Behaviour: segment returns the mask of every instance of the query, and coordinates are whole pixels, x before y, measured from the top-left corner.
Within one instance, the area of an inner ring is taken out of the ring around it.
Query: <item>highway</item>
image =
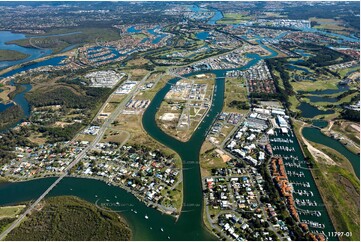
[[[28,207],[26,211],[22,214],[4,231],[0,235],[0,240],[4,240],[7,235],[16,227],[17,227],[26,216],[31,213],[31,212],[50,191],[61,181],[76,164],[85,156],[87,152],[94,148],[101,139],[106,131],[124,109],[127,103],[135,94],[138,90],[139,86],[143,85],[152,72],[149,72],[127,95],[123,100],[108,118],[104,122],[101,126],[94,140],[77,155],[74,159],[64,171],[64,173],[53,183],[49,187],[37,200]],[[105,107],[106,103],[101,107],[98,113]],[[111,97],[116,90],[110,95]],[[109,100],[108,98],[106,102]]]

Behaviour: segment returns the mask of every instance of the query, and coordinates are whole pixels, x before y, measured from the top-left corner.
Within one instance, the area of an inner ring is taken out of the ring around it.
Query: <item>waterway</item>
[[[297,70],[302,71],[307,74],[310,74],[310,71],[308,69],[301,67],[291,64],[287,64],[286,67],[291,70]]]
[[[177,140],[164,133],[157,125],[155,121],[155,115],[162,101],[166,94],[170,89],[171,85],[177,82],[180,78],[175,78],[169,81],[166,86],[158,92],[145,112],[142,121],[145,131],[156,140],[164,144],[178,153],[182,159],[183,167],[183,188],[184,196],[182,213],[177,221],[171,216],[163,215],[154,209],[146,207],[143,203],[139,202],[133,195],[118,187],[108,186],[103,182],[95,180],[87,179],[66,178],[56,186],[48,196],[70,195],[74,195],[97,204],[102,203],[109,203],[108,206],[122,214],[129,223],[134,233],[134,240],[212,240],[217,239],[203,226],[203,202],[200,171],[199,164],[199,151],[208,131],[217,115],[221,112],[223,106],[225,82],[224,78],[227,70],[219,70],[217,71],[206,71],[185,75],[188,76],[203,73],[212,73],[216,75],[215,86],[215,90],[213,96],[213,102],[207,115],[194,133],[189,141],[183,142]],[[54,178],[45,178],[26,182],[14,183],[6,183],[0,184],[0,205],[9,204],[36,199],[54,180]],[[258,55],[254,54],[250,54],[246,57],[253,58],[247,65],[239,69],[243,70],[249,68],[254,65],[262,58]],[[312,184],[312,189],[316,189],[311,176],[308,176],[306,180]],[[270,49],[271,55],[267,58],[276,56],[277,54],[274,50]],[[322,221],[329,221],[327,214],[323,214]],[[317,203],[322,207],[322,200]],[[146,215],[150,218],[148,220],[143,217]],[[326,228],[331,228],[328,224]]]
[[[323,134],[318,128],[310,127],[304,127],[302,131],[302,135],[307,139],[313,142],[321,144],[331,148],[337,151],[347,158],[352,165],[353,168],[358,178],[360,177],[360,155],[357,155],[350,151],[342,144],[338,141],[334,139]]]
[[[215,11],[215,13],[211,19],[206,23],[210,25],[215,25],[217,21],[222,19],[223,17],[223,16],[222,12],[216,9],[211,9]]]
[[[294,200],[299,203],[296,206],[301,221],[313,221],[324,225],[324,229],[317,228],[309,225],[309,229],[312,231],[316,231],[320,233],[324,232],[326,235],[334,230],[332,223],[328,215],[326,208],[323,203],[322,199],[305,160],[297,139],[293,133],[285,134],[281,133],[280,129],[276,129],[275,135],[269,137],[270,139],[274,155],[282,156],[289,181],[293,187],[293,194]],[[321,213],[320,216],[312,215],[312,212],[317,212]],[[286,149],[292,149],[290,150],[284,150]]]
[[[205,31],[201,32],[200,32],[196,34],[196,37],[200,40],[206,40],[208,38],[209,34],[209,32]]]
[[[49,65],[56,66],[61,65],[61,61],[65,59],[67,57],[63,56],[57,56],[59,57],[55,57],[42,61],[28,64],[18,68],[10,71],[0,76],[0,78],[3,78],[11,76],[21,72],[30,70],[36,68]],[[21,84],[21,85],[24,89],[25,90],[20,93],[16,94],[13,99],[13,100],[16,104],[20,106],[23,111],[24,114],[24,118],[28,118],[30,115],[30,107],[28,102],[25,97],[25,94],[30,91],[32,87],[31,84]],[[1,104],[0,102],[0,112],[2,112],[13,105],[15,105],[13,103],[5,104]],[[21,119],[19,122],[15,124],[10,127],[11,128],[19,124],[19,123],[23,121]],[[15,86],[15,84],[12,80],[9,84]],[[3,131],[5,130],[0,130],[0,132]]]
[[[334,110],[320,110],[316,107],[306,102],[300,102],[300,104],[297,108],[301,111],[301,116],[307,118],[312,118],[318,115],[322,115],[333,114],[334,112]]]
[[[300,94],[304,93],[316,95],[329,95],[344,92],[349,90],[349,87],[346,85],[337,85],[337,88],[335,89],[327,89],[323,90],[307,91],[308,92],[303,91],[299,91]]]
[[[37,59],[50,54],[53,52],[50,50],[39,49],[33,48],[27,48],[14,44],[5,44],[10,41],[17,40],[25,39],[26,37],[24,34],[14,33],[7,31],[0,31],[0,49],[7,50],[12,50],[20,52],[29,55],[27,58],[21,60],[11,61],[0,61],[0,70],[8,67],[11,66],[23,63]]]
[[[172,240],[212,240],[217,239],[203,226],[202,211],[202,194],[201,181],[198,156],[201,146],[210,127],[214,119],[221,111],[223,106],[224,92],[224,81],[225,71],[209,71],[218,77],[216,80],[212,106],[199,127],[188,142],[183,143],[169,136],[161,131],[156,124],[155,119],[155,114],[163,99],[166,94],[170,89],[171,85],[177,82],[180,78],[175,78],[169,81],[167,85],[159,91],[145,112],[143,118],[143,124],[144,128],[152,137],[165,144],[179,154],[183,162],[183,180],[184,192],[183,209],[180,217],[176,222],[173,217],[160,214],[157,210],[147,207],[142,203],[138,202],[134,196],[122,189],[112,186],[108,187],[104,182],[87,179],[83,179],[67,178],[60,182],[57,186],[48,196],[67,195],[75,195],[92,202],[98,201],[104,203],[104,199],[109,199],[110,207],[121,213],[128,221],[134,233],[134,240],[167,240],[169,235]],[[0,205],[19,202],[37,198],[50,184],[55,178],[47,178],[26,182],[0,184]],[[240,69],[246,69],[257,63],[261,57],[255,55],[256,58]],[[143,217],[146,215],[150,218],[147,220]],[[164,232],[159,231],[162,227]],[[138,213],[133,213],[135,209]],[[116,196],[119,198],[111,199]],[[119,205],[115,204],[119,201]]]

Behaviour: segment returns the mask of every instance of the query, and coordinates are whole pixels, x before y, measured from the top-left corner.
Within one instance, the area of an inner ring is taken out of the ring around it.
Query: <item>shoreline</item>
[[[324,174],[319,170],[321,169],[318,164],[317,157],[309,150],[309,146],[313,147],[302,134],[303,127],[312,127],[311,125],[299,120],[296,121],[303,123],[301,124],[297,124],[301,127],[297,128],[293,123],[292,125],[295,132],[296,137],[304,157],[307,157],[306,153],[304,149],[306,149],[310,155],[313,162],[316,167],[312,169],[309,169],[314,180],[316,185],[316,187],[320,194],[326,209],[328,215],[335,230],[342,228],[345,222],[343,219],[340,223],[340,220],[338,217],[335,217],[335,212],[332,207],[339,205],[334,203],[335,201],[328,199],[329,195],[324,193],[328,191],[319,188],[323,188],[322,184],[328,181],[323,178]],[[330,166],[328,163],[320,162],[322,165]],[[335,163],[331,165],[341,167]],[[320,152],[324,154],[321,150]],[[354,173],[352,174],[356,177]],[[336,212],[339,210],[337,208]],[[306,142],[303,141],[306,140]],[[328,158],[323,158],[326,159]]]
[[[70,57],[73,51],[74,50],[70,50],[68,51],[55,54],[51,54],[38,58],[19,64],[7,67],[3,69],[0,69],[0,77],[5,74],[9,72],[20,68],[30,63],[34,64],[37,63],[47,60],[51,58],[61,56],[65,56]]]
[[[185,143],[189,141],[192,137],[194,133],[198,128],[200,126],[204,119],[207,115],[211,108],[210,106],[205,113],[204,113],[196,126],[193,130],[189,137],[185,138],[187,139],[182,139],[176,136],[163,128],[162,125],[158,125],[160,124],[158,120],[159,119],[156,119],[156,123],[159,128],[165,133],[175,139],[181,142]],[[216,84],[217,78],[216,74],[213,79],[214,79],[214,84],[212,90],[211,98],[210,102],[212,106]],[[156,114],[156,116],[159,111],[159,109]],[[177,82],[181,80],[182,78],[177,81]],[[214,75],[212,72],[211,75]],[[211,72],[207,73],[208,74]]]
[[[176,222],[181,214],[177,211],[177,215],[172,214],[172,212],[168,211],[165,210],[160,207],[161,205],[156,204],[148,203],[141,197],[141,195],[135,193],[130,189],[119,184],[112,182],[106,180],[106,179],[99,177],[91,177],[76,175],[68,175],[65,177],[71,178],[84,179],[88,179],[97,180],[106,183],[107,185],[111,185],[119,188],[122,189],[136,197],[140,202],[144,204],[148,207],[153,208],[164,214],[171,216],[176,219]],[[59,174],[55,174],[46,176],[30,178],[28,178],[21,180],[14,179],[10,177],[1,177],[0,180],[0,186],[1,184],[12,183],[21,183],[28,182],[34,180],[44,179],[49,178],[55,178],[59,177],[60,173]]]

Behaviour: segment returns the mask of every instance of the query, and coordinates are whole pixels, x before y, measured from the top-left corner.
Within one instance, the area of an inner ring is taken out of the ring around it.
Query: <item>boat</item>
[[[115,196],[113,197],[117,198],[117,196]]]
[[[105,200],[108,202],[111,200],[107,199]]]
[[[159,229],[163,232],[164,232],[163,228]]]
[[[135,213],[137,214],[137,211],[135,209],[134,212]]]
[[[116,202],[117,205],[119,205],[119,202]]]
[[[152,230],[152,227],[150,227],[150,230]]]
[[[95,197],[98,197],[96,194]]]
[[[149,218],[146,214],[145,217],[145,219],[148,219]]]

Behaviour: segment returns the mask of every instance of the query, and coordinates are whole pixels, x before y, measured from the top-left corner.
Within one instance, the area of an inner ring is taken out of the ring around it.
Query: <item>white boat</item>
[[[145,219],[148,219],[149,218],[146,214],[145,217]]]
[[[163,228],[159,229],[163,232],[164,231]]]
[[[137,214],[137,211],[135,209],[134,212],[135,213]]]
[[[108,202],[111,200],[107,199],[105,200]]]

